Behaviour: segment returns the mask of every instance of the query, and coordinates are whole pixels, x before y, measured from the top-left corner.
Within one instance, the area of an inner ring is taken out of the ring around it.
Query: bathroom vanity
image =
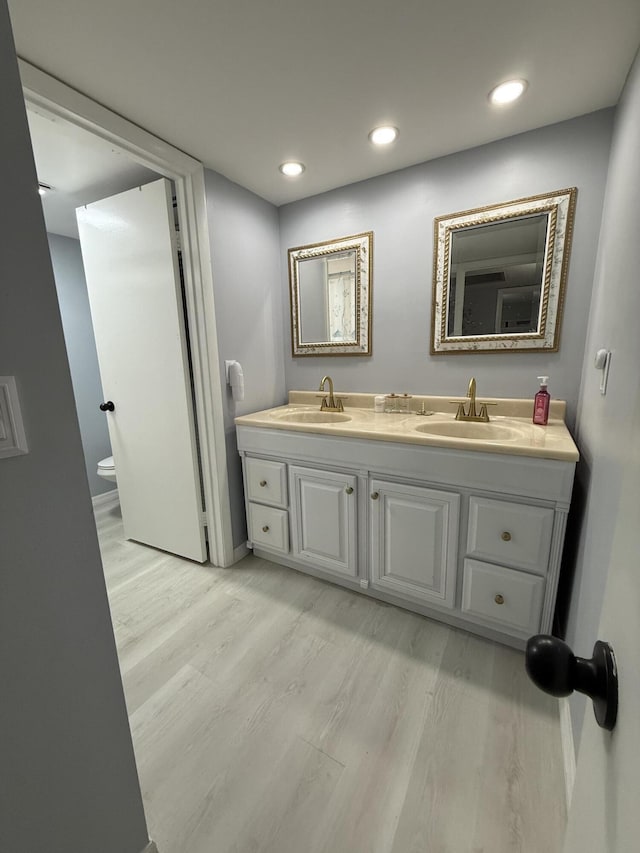
[[[243,466],[249,544],[257,555],[521,649],[530,635],[551,630],[568,511],[578,452],[564,423],[564,403],[553,401],[549,426],[539,428],[530,423],[531,400],[489,400],[495,415],[488,424],[463,423],[454,419],[456,405],[447,398],[413,397],[411,413],[391,414],[373,412],[373,395],[348,394],[343,413],[321,412],[317,394],[291,391],[289,405],[236,418],[238,443]]]

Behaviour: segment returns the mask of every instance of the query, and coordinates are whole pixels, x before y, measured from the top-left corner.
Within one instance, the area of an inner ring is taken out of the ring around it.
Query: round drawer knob
[[[267,481],[265,480],[261,480],[259,484],[261,488],[262,487],[265,487],[267,485]]]
[[[354,490],[353,487],[349,486],[347,486],[345,490],[348,495],[352,494]]]
[[[267,532],[269,531],[269,527],[268,525],[264,525],[262,528],[262,531],[266,533]]]
[[[371,498],[376,501],[379,497],[379,492],[375,491],[371,494]]]
[[[506,531],[501,534],[501,539],[506,542],[512,541],[511,540],[511,534],[507,531]]]
[[[500,594],[496,594],[494,599],[495,603],[499,605],[503,605],[505,601],[504,596]]]

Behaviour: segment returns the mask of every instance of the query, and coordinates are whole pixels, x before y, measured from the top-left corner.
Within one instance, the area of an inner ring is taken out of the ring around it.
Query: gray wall
[[[79,241],[63,236],[48,234],[49,246],[72,381],[85,459],[85,465],[91,495],[95,496],[114,489],[116,485],[98,476],[96,472],[97,462],[111,454],[106,415],[98,409],[103,397],[87,290]]]
[[[640,288],[637,283],[640,263],[640,59],[636,58],[617,109],[598,254],[592,308],[584,356],[584,369],[577,423],[577,439],[583,456],[578,471],[579,497],[585,504],[566,639],[578,655],[590,657],[597,634],[625,465],[625,453],[631,442],[640,442],[640,436],[632,434],[632,417],[640,392],[640,338],[636,326],[640,313]],[[612,357],[607,395],[603,397],[599,392],[600,372],[593,368],[594,353],[600,348],[611,349]],[[585,698],[575,693],[570,699],[575,742],[580,736],[585,705]]]
[[[61,324],[6,3],[0,0],[0,97],[4,131],[0,136],[0,173],[5,196],[0,233],[0,374],[16,376],[29,448],[29,454],[0,460],[0,850],[12,853],[77,853],[139,853],[148,840],[96,535]]]
[[[246,528],[240,459],[237,452],[234,417],[278,405],[285,400],[283,353],[282,304],[280,289],[280,265],[277,210],[273,205],[213,171],[205,171],[208,216],[211,242],[215,306],[221,368],[224,375],[224,360],[238,360],[243,366],[245,382],[245,401],[236,405],[227,386],[224,413],[234,547],[246,542]]]
[[[605,110],[339,189],[280,208],[281,259],[289,247],[374,230],[373,297],[373,354],[372,358],[291,358],[288,325],[284,350],[287,389],[313,389],[328,368],[339,391],[411,392],[449,395],[465,392],[470,375],[477,376],[479,396],[533,396],[538,388],[536,375],[550,375],[551,396],[568,400],[568,422],[575,416],[609,151],[613,112]],[[578,186],[577,212],[560,352],[553,354],[429,355],[434,216],[572,186]],[[282,274],[283,316],[289,317],[287,270],[283,264]]]

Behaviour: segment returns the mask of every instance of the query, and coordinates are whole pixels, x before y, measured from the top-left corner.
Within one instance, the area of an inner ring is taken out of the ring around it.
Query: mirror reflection
[[[363,234],[340,238],[332,241],[289,249],[289,273],[291,304],[292,352],[294,356],[313,355],[371,355],[371,258],[373,235],[371,231]]]
[[[356,342],[356,253],[354,249],[346,252],[319,258],[310,258],[300,261],[298,271],[298,283],[300,303],[300,339],[303,344],[308,344],[329,341],[335,343]]]
[[[576,192],[575,188],[435,218],[435,241],[431,354],[449,352],[476,352],[557,350],[571,242]]]
[[[452,234],[447,333],[451,336],[469,336],[538,332],[546,241],[549,213],[492,224],[465,228]]]

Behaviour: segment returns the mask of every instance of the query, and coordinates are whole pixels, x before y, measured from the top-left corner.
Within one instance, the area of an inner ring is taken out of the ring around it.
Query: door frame
[[[18,57],[25,103],[91,132],[121,150],[138,163],[175,182],[180,225],[188,323],[191,347],[195,403],[209,539],[210,560],[216,566],[230,566],[234,560],[223,412],[223,388],[220,370],[213,289],[213,279],[206,200],[204,169],[202,163]]]

